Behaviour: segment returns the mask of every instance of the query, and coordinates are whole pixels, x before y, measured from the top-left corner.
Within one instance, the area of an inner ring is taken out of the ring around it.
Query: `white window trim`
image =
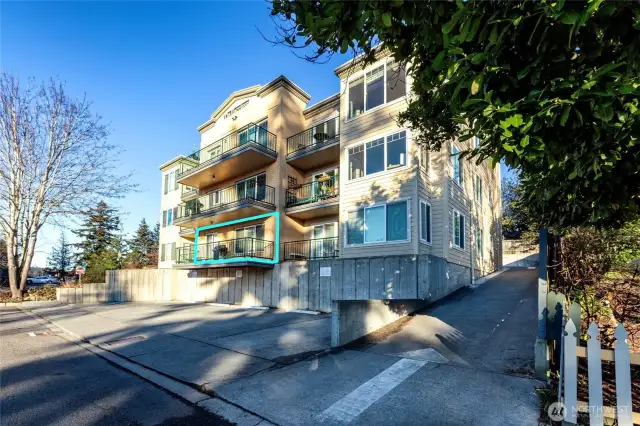
[[[430,212],[428,226],[428,235],[430,235],[433,240],[433,231],[432,227],[433,215],[433,211],[431,203],[423,199],[419,199],[419,227],[418,229],[419,239],[423,244],[432,245],[432,241],[426,239],[422,238],[422,223],[423,219],[422,214],[422,204],[429,206]]]
[[[391,58],[387,57],[372,64],[366,68],[350,76],[345,83],[346,88],[345,93],[346,102],[345,115],[345,123],[348,123],[385,106],[389,106],[406,99],[409,93],[409,79],[406,77],[409,73],[405,74],[405,95],[397,99],[390,102],[386,102],[387,96],[387,70],[386,63],[391,62]],[[384,101],[382,104],[368,110],[363,111],[360,115],[349,118],[349,88],[352,81],[357,79],[363,76],[364,108],[366,108],[367,95],[366,92],[366,73],[378,67],[384,64],[383,76],[384,88]]]
[[[465,237],[467,225],[467,217],[461,212],[453,207],[452,212],[452,227],[451,231],[452,247],[455,249],[462,251],[466,251],[466,239]],[[461,228],[461,233],[460,238],[464,245],[464,248],[456,244],[455,237],[455,224],[456,212],[460,216],[464,218],[464,228]]]
[[[328,221],[330,222],[325,222],[313,224],[308,226],[312,229],[310,229],[310,239],[313,240],[313,229],[320,226],[324,227],[326,225],[333,224],[336,232],[339,234],[339,229],[337,221]],[[329,238],[339,238],[339,235],[335,236],[337,237],[322,237],[322,239]]]
[[[343,239],[344,247],[348,248],[370,246],[396,244],[405,244],[411,241],[411,202],[410,204],[411,197],[404,197],[392,201],[375,203],[361,208],[347,210],[345,225],[345,232],[343,232]],[[387,205],[400,203],[402,202],[406,202],[407,208],[407,239],[403,240],[399,240],[372,242],[366,243],[366,228],[363,232],[363,243],[359,244],[348,244],[348,214],[359,210],[382,206],[385,206],[384,213],[384,227],[385,225],[384,234],[386,240],[387,228]]]
[[[431,167],[431,152],[427,147],[422,144],[423,145],[419,145],[419,158],[420,168],[425,171],[429,171]],[[422,161],[423,153],[423,149],[425,153],[426,151],[426,164]]]
[[[463,163],[459,159],[459,155],[461,151],[455,144],[451,145],[450,157],[452,160],[451,179],[460,189],[464,189],[463,187],[465,179],[463,167]],[[455,161],[459,161],[461,180],[459,183],[455,177]],[[458,150],[454,157],[453,149]]]
[[[401,170],[406,170],[410,165],[410,146],[409,142],[411,135],[410,131],[407,129],[397,129],[399,130],[389,132],[369,138],[361,142],[354,143],[347,146],[344,150],[346,161],[346,179],[347,183],[364,181],[369,178],[374,177],[379,177],[385,174],[391,174]],[[366,174],[361,177],[350,179],[349,150],[352,148],[359,146],[364,145],[364,160],[363,167],[365,172],[367,164],[366,144],[381,138],[383,138],[384,154],[384,159],[383,161],[385,169],[381,171],[370,174]],[[406,132],[405,143],[405,165],[391,169],[387,169],[387,137],[404,131]]]

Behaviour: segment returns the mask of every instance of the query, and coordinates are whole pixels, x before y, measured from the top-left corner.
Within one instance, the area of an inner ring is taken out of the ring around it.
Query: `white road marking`
[[[425,365],[428,362],[409,359],[402,359],[360,386],[325,410],[318,417],[318,421],[336,421],[346,423],[351,422],[373,404]]]

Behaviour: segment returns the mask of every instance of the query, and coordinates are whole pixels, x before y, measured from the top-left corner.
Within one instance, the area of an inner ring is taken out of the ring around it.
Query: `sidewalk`
[[[176,304],[129,304],[88,307],[54,305],[34,308],[34,312],[89,341],[172,377],[215,392],[218,396],[277,424],[285,425],[316,424],[431,424],[454,425],[537,424],[538,399],[533,390],[542,383],[532,380],[533,356],[532,343],[535,339],[535,271],[506,271],[475,289],[463,289],[386,335],[383,330],[373,342],[329,352],[330,317],[202,305]],[[128,337],[124,344],[112,341]],[[145,340],[135,340],[143,334]]]

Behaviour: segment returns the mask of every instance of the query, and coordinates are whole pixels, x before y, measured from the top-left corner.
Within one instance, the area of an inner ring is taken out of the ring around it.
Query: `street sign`
[[[85,267],[83,266],[76,266],[75,271],[76,274],[79,275],[84,275],[85,273]]]

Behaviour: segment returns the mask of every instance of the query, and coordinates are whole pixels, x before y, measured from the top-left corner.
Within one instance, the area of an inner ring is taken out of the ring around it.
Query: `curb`
[[[52,321],[42,317],[21,306],[20,310],[52,331],[56,328],[61,330],[67,335],[58,335],[94,354],[144,379],[178,397],[194,405],[240,426],[275,425],[267,420],[221,399],[198,391],[190,386],[128,360],[97,345],[91,343],[81,336],[67,329]]]
[[[469,287],[473,288],[483,284],[487,281],[499,275],[509,268],[501,268],[501,269],[490,274],[484,276],[476,280],[475,280],[474,284],[470,285]]]

